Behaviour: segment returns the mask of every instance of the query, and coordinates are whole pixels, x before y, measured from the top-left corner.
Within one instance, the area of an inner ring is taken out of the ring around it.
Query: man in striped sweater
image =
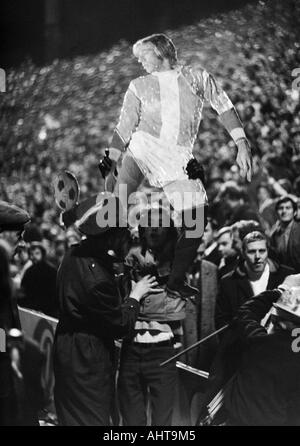
[[[159,288],[155,287],[141,302],[139,313],[132,335],[123,340],[121,354],[118,385],[120,408],[124,426],[144,426],[151,420],[151,426],[171,426],[177,383],[177,369],[174,361],[163,367],[159,365],[174,355],[176,345],[183,334],[181,322],[185,317],[186,311],[186,300],[179,297],[169,298],[165,288],[171,269],[171,265],[177,238],[177,230],[171,217],[168,213],[168,209],[161,207],[150,207],[142,210],[141,220],[152,218],[153,227],[138,227],[140,244],[132,248],[126,257],[125,268],[133,282],[137,282],[143,277],[150,274],[156,276]],[[170,227],[163,227],[162,223],[167,217],[170,222]],[[147,410],[149,406],[151,410]]]
[[[114,131],[109,151],[112,161],[109,166],[110,172],[106,181],[106,187],[119,195],[123,205],[127,206],[128,197],[136,191],[145,176],[153,187],[162,187],[171,204],[181,217],[183,229],[177,243],[172,270],[168,284],[169,293],[188,296],[196,292],[184,284],[185,273],[195,257],[198,245],[205,228],[207,201],[206,191],[200,179],[192,179],[185,170],[193,158],[192,151],[201,120],[204,102],[208,101],[219,116],[221,122],[237,145],[237,154],[236,161],[243,175],[250,181],[252,164],[250,148],[242,125],[231,101],[212,76],[206,70],[179,65],[177,59],[177,51],[172,41],[164,34],[156,34],[137,41],[133,47],[133,53],[148,74],[131,81],[125,95],[119,121]],[[114,176],[117,161],[126,150],[118,176]]]

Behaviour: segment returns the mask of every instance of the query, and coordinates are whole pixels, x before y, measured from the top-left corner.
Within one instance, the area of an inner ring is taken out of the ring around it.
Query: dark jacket
[[[299,354],[293,352],[291,346],[294,339],[289,331],[278,329],[271,334],[267,334],[266,330],[260,325],[260,321],[270,309],[273,302],[277,300],[280,294],[278,290],[263,292],[241,307],[238,313],[238,326],[241,337],[244,342],[244,351],[241,364],[226,392],[225,405],[229,415],[229,423],[233,425],[247,425],[251,426],[262,425],[284,426],[289,425],[300,425],[300,387],[299,383],[300,365]]]
[[[239,265],[232,272],[221,278],[219,293],[217,299],[215,319],[216,327],[217,329],[229,322],[235,317],[240,306],[253,296],[253,291],[245,270],[243,265]],[[269,261],[270,273],[269,280],[267,286],[268,290],[276,288],[280,284],[281,284],[287,275],[295,273],[291,268],[279,265],[274,262]]]
[[[17,401],[14,386],[10,355],[7,349],[6,340],[7,342],[6,334],[10,329],[15,328],[21,329],[16,299],[12,298],[10,290],[0,289],[0,322],[1,336],[4,336],[5,331],[5,339],[1,339],[1,350],[5,345],[6,351],[0,351],[0,426],[9,425],[16,425]]]
[[[109,340],[117,339],[127,334],[134,326],[136,315],[139,305],[135,299],[128,299],[123,305],[115,280],[112,258],[105,253],[99,253],[91,240],[84,240],[81,244],[71,247],[66,254],[58,271],[57,284],[60,312],[57,332],[87,332]]]
[[[237,316],[239,308],[253,296],[253,292],[245,271],[240,264],[234,271],[221,279],[219,293],[217,300],[216,314],[215,318],[216,328],[220,328],[230,322],[229,328],[220,336],[220,342],[218,350],[211,367],[207,391],[200,409],[200,419],[206,412],[207,406],[219,391],[225,387],[240,365],[242,354],[244,348],[238,328],[235,316]],[[267,287],[269,289],[273,289],[283,282],[285,277],[294,272],[289,268],[281,266],[269,261],[270,271],[269,281]],[[268,310],[260,317],[262,319]],[[225,415],[221,412],[221,418]]]
[[[285,259],[281,258],[281,254],[277,253],[277,257],[280,262],[284,263],[290,267],[294,268],[298,274],[300,271],[300,222],[294,221],[292,224],[287,246],[287,251],[285,257]],[[277,247],[276,242],[276,237],[281,228],[277,227],[273,231],[271,235],[271,244],[275,251]]]
[[[221,255],[219,251],[217,245],[207,256],[204,252],[204,256],[203,259],[214,264],[218,266],[220,262],[221,259]]]
[[[42,312],[53,317],[57,317],[58,310],[58,306],[56,298],[56,277],[57,271],[51,264],[44,260],[41,260],[27,269],[21,282],[21,286],[26,296],[20,301],[20,306]]]
[[[93,240],[87,239],[80,244],[72,247],[66,254],[58,271],[57,284],[60,309],[60,316],[54,343],[55,401],[60,424],[67,425],[109,425],[109,415],[113,397],[114,375],[114,340],[127,335],[133,330],[140,306],[135,299],[129,299],[122,304],[115,280],[111,258],[105,253],[100,253]]]
[[[235,317],[222,335],[217,353],[211,366],[207,389],[199,410],[199,420],[203,420],[208,415],[208,405],[221,389],[224,391],[228,386],[232,378],[240,366],[243,352],[245,348],[245,333],[241,328],[242,325],[237,321],[241,316],[239,309],[236,309]],[[252,299],[248,298],[241,309],[245,307],[250,302],[256,301],[258,299],[256,304],[257,308],[257,316],[260,322],[271,307],[271,303],[266,304],[263,299],[263,303],[260,309],[261,295],[271,295],[271,301],[279,299],[280,291],[271,291],[266,291],[257,296]],[[227,415],[223,405],[216,417],[218,421],[225,422]],[[247,330],[251,331],[251,321],[248,326],[245,320],[244,326],[247,326]],[[259,325],[261,331],[265,334],[265,329]],[[255,331],[257,328],[257,324],[255,324]]]
[[[215,306],[218,289],[218,270],[216,266],[210,262],[203,260],[198,263],[198,271],[194,271],[194,274],[189,276],[190,284],[197,287],[200,292],[194,297],[188,299],[186,306],[186,317],[183,321],[183,343],[185,348],[193,344],[214,332],[215,328],[214,320]],[[208,371],[217,347],[217,340],[215,336],[209,341],[198,347],[192,350],[186,354],[186,360],[187,364],[193,367]]]

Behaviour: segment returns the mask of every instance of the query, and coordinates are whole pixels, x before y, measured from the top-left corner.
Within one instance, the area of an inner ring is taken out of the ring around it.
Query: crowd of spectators
[[[209,204],[209,219],[197,258],[190,272],[190,281],[201,289],[201,268],[208,269],[207,263],[214,264],[211,274],[215,283],[211,286],[209,331],[202,326],[194,340],[231,320],[241,303],[267,287],[275,287],[285,275],[294,272],[300,273],[300,112],[299,91],[292,88],[292,70],[300,65],[300,4],[295,0],[275,1],[259,1],[240,10],[206,19],[196,24],[168,33],[180,50],[180,58],[186,62],[203,66],[214,73],[230,96],[240,115],[254,155],[254,174],[251,183],[245,183],[234,164],[235,149],[211,111],[207,110],[195,148],[195,156],[205,166]],[[139,69],[130,52],[130,44],[124,41],[100,54],[53,62],[50,66],[39,68],[28,61],[18,69],[9,71],[7,78],[8,92],[1,97],[0,163],[6,168],[1,177],[0,192],[1,199],[13,202],[28,211],[33,218],[24,235],[24,244],[19,246],[13,257],[11,271],[20,304],[56,316],[57,312],[54,285],[56,271],[66,250],[81,238],[74,230],[64,231],[59,224],[59,211],[55,206],[52,185],[53,177],[60,169],[68,169],[76,175],[81,186],[81,198],[103,189],[103,182],[97,170],[97,163],[110,139],[129,80],[139,75]],[[263,281],[256,270],[256,263],[265,268],[267,264],[270,283]],[[207,367],[213,358],[210,353],[208,362],[189,358],[193,366]],[[256,261],[248,246],[252,244],[259,244],[261,250]],[[201,313],[207,311],[204,286],[202,294]],[[8,234],[3,234],[1,244],[11,243]]]

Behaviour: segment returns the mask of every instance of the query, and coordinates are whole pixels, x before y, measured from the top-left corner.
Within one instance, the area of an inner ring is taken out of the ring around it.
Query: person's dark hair
[[[268,183],[264,182],[261,182],[256,188],[256,192],[257,192],[262,188],[266,189],[270,195],[271,197],[272,195],[272,190]]]
[[[153,34],[137,41],[133,46],[133,53],[137,58],[139,54],[139,48],[143,45],[150,43],[155,46],[155,52],[157,56],[161,59],[167,58],[169,61],[172,68],[177,62],[177,51],[175,46],[170,38],[163,34]]]
[[[259,231],[254,231],[249,233],[243,238],[242,243],[242,249],[244,252],[246,248],[249,243],[252,243],[258,241],[265,241],[267,246],[268,246],[268,241],[266,235]]]
[[[216,240],[217,240],[223,235],[227,233],[229,233],[231,237],[232,235],[232,227],[230,226],[225,226],[221,228],[218,232],[216,236]]]
[[[40,242],[32,242],[30,245],[29,249],[29,253],[36,249],[40,249],[42,256],[43,260],[45,258],[46,254],[47,254],[46,249],[42,243]]]
[[[240,220],[232,225],[232,229],[233,231],[237,230],[239,235],[240,240],[242,241],[247,234],[254,231],[258,231],[262,233],[264,232],[262,227],[261,226],[257,221],[253,220]]]
[[[291,195],[285,195],[287,196],[280,197],[277,201],[275,206],[275,210],[278,211],[279,206],[284,203],[291,202],[293,207],[294,212],[298,211],[297,210],[297,204],[294,199]]]

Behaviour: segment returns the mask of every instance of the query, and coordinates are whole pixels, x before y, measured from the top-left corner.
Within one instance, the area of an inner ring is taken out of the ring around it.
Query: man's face
[[[263,272],[265,268],[268,258],[268,252],[267,245],[265,240],[251,242],[247,244],[243,253],[244,258],[248,267],[252,272],[257,273]]]
[[[204,255],[205,249],[205,245],[203,241],[204,240],[202,240],[197,250],[197,258],[196,256],[197,261],[201,261]]]
[[[169,228],[161,227],[146,227],[145,230],[145,238],[147,246],[147,248],[157,251],[157,250],[162,248],[164,245],[168,238]]]
[[[219,237],[217,241],[218,249],[222,257],[226,258],[233,254],[234,252],[234,250],[232,248],[232,237],[230,232],[226,232]]]
[[[40,248],[33,248],[30,253],[30,257],[33,263],[35,264],[41,261],[43,256],[42,257],[42,252]]]
[[[280,222],[287,224],[291,222],[294,218],[294,211],[292,203],[289,201],[282,203],[278,206],[277,212]]]
[[[158,70],[162,63],[162,61],[156,54],[154,50],[154,46],[150,43],[147,44],[143,45],[142,44],[139,50],[138,62],[142,64],[143,67],[147,73],[151,73]]]
[[[260,202],[264,202],[266,200],[270,198],[270,194],[267,188],[262,186],[261,188],[260,186],[257,192],[257,197]]]
[[[240,254],[242,250],[242,242],[239,235],[239,231],[238,229],[234,229],[232,233],[232,247],[236,252]]]
[[[29,259],[29,254],[27,249],[25,248],[21,248],[23,249],[19,249],[15,255],[16,260],[19,261],[23,266]]]
[[[212,226],[210,221],[209,221],[206,226],[204,232],[203,237],[202,239],[205,245],[205,247],[209,246],[213,240],[213,231]]]

